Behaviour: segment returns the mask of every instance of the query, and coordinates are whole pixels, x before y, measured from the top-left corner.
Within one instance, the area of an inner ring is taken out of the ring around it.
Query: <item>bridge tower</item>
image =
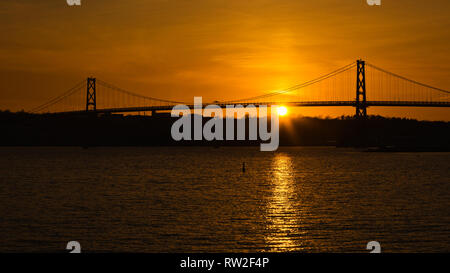
[[[88,78],[87,81],[87,90],[86,111],[93,110],[95,111],[96,109],[96,79],[94,78]]]
[[[366,87],[365,66],[365,61],[361,60],[357,60],[357,76],[356,97],[356,117],[361,118],[366,118],[367,116],[366,92]]]

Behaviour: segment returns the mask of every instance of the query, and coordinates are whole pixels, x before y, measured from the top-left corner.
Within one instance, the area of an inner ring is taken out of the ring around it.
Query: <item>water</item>
[[[366,245],[369,241],[380,241],[383,252],[450,252],[450,153],[364,153],[349,149],[323,148],[281,148],[275,153],[259,152],[258,147],[238,148],[89,148],[2,148],[0,150],[0,252],[50,252],[65,251],[66,243],[73,240],[80,241],[83,252],[254,252],[267,251],[332,252],[367,252]],[[246,162],[246,173],[242,173],[242,162]]]

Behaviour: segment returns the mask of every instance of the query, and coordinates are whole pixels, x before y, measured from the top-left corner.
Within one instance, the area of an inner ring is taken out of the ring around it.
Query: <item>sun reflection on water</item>
[[[267,249],[270,251],[289,251],[300,250],[300,244],[291,238],[298,233],[298,213],[295,207],[295,190],[294,169],[292,160],[290,156],[286,154],[278,154],[273,158],[272,167],[271,190],[272,194],[269,198],[267,204],[267,230],[266,239]]]

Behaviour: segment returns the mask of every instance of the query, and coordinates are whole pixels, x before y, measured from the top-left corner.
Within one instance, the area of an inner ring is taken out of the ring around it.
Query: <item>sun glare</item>
[[[277,112],[279,116],[283,116],[287,115],[288,111],[287,107],[283,106],[281,106],[277,108]]]

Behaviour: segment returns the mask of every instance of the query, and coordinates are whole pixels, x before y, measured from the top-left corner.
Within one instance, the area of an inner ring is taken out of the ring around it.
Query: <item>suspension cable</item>
[[[219,103],[228,103],[245,101],[258,99],[270,97],[274,96],[291,92],[314,84],[322,81],[346,71],[353,68],[355,65],[355,63],[351,63],[334,71],[312,80],[305,82],[301,84],[295,85],[283,90],[272,92],[268,94],[261,95],[242,99],[227,101],[223,101]]]
[[[101,80],[97,79],[97,82],[101,85],[105,87],[113,89],[120,92],[124,93],[128,95],[145,99],[158,101],[160,102],[171,103],[180,104],[184,104],[186,103],[182,102],[167,100],[150,97],[139,94],[120,88]]]
[[[34,113],[35,113],[40,111],[53,105],[65,98],[71,95],[76,91],[78,91],[82,86],[80,85],[84,84],[84,80],[80,82],[73,87],[69,89],[62,94],[54,98],[39,106],[34,108],[29,112]]]
[[[450,91],[445,90],[440,88],[434,87],[427,84],[421,83],[414,80],[409,79],[405,77],[399,75],[388,71],[378,67],[372,64],[366,62],[367,65],[375,69],[388,74],[395,77],[405,80],[414,84],[420,85],[420,86],[435,90],[440,92],[444,92],[445,93],[450,94]]]

